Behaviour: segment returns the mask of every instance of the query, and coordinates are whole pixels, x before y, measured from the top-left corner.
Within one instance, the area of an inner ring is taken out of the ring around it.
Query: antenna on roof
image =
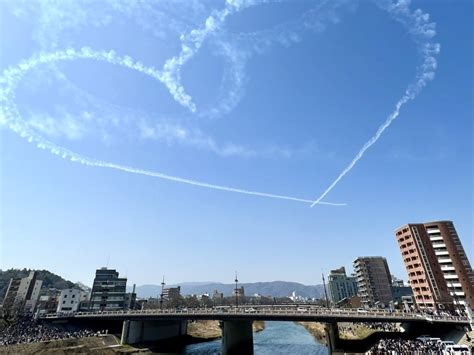
[[[109,251],[107,258],[106,268],[108,268],[110,259],[110,253]]]

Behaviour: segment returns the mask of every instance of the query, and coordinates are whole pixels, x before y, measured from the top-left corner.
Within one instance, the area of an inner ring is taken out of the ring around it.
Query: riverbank
[[[340,323],[339,326],[339,335],[341,339],[351,339],[349,340],[363,339],[367,337],[375,331],[361,324],[347,323]],[[326,337],[325,326],[323,323],[313,322],[298,322],[298,324],[301,324],[316,340],[322,344],[327,344]]]
[[[219,321],[209,320],[205,320],[201,321],[197,321],[188,323],[187,335],[199,341],[208,341],[218,339],[222,337]],[[252,326],[254,332],[259,332],[265,329],[265,322],[261,321],[254,321]]]
[[[119,351],[123,353],[135,351],[132,347],[120,345],[118,338],[111,335],[105,335],[101,336],[81,338],[77,339],[68,339],[29,343],[19,344],[0,347],[0,354],[9,354],[13,355],[20,354],[32,354],[36,353],[51,354],[89,353],[104,354],[115,354]]]
[[[316,340],[318,342],[324,345],[327,345],[325,328],[324,324],[316,322],[295,322],[298,324],[302,325]]]

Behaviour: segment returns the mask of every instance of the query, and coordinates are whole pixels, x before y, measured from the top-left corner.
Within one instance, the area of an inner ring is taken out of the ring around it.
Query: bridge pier
[[[326,338],[327,345],[329,354],[332,355],[340,354],[344,354],[344,352],[339,350],[338,348],[339,338],[339,333],[338,326],[337,322],[331,322],[325,324]]]
[[[179,320],[175,321],[147,320],[127,320],[123,320],[123,324],[121,338],[121,344],[132,344],[161,341],[172,339],[186,334],[187,330],[187,321],[183,321]]]
[[[232,355],[236,354],[243,355],[253,355],[253,336],[252,321],[244,320],[230,320],[222,322],[222,355]]]

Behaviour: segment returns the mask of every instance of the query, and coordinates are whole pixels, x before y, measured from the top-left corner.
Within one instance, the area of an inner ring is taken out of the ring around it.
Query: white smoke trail
[[[383,133],[400,114],[400,110],[404,104],[416,97],[429,81],[434,79],[437,63],[435,57],[439,52],[440,48],[440,44],[431,42],[430,39],[435,36],[435,23],[429,22],[429,14],[425,14],[419,9],[411,13],[409,6],[410,0],[401,0],[396,3],[392,3],[392,1],[383,1],[377,3],[381,8],[389,12],[394,18],[405,26],[412,37],[417,44],[422,57],[422,63],[418,68],[418,73],[414,82],[409,86],[400,100],[396,103],[394,111],[390,114],[382,125],[377,130],[375,134],[367,141],[349,164],[328,187],[310,206],[313,207],[321,202],[325,197],[339,182],[345,175],[349,173],[356,164],[370,147],[375,144]]]
[[[184,88],[180,83],[180,71],[182,66],[193,57],[200,48],[207,37],[222,25],[227,17],[232,13],[242,7],[239,1],[232,1],[228,0],[224,9],[219,11],[216,10],[212,11],[211,15],[206,19],[203,27],[194,29],[185,35],[181,35],[181,50],[180,54],[167,60],[163,68],[163,76],[164,82],[172,96],[186,107],[192,112],[196,112],[196,105],[192,102],[192,98],[185,92]]]
[[[43,53],[22,62],[17,66],[6,69],[0,79],[0,124],[7,125],[15,132],[32,143],[36,143],[37,147],[48,151],[63,158],[89,166],[109,168],[136,174],[144,175],[212,189],[263,197],[288,200],[307,203],[312,203],[312,200],[248,190],[202,182],[164,174],[159,172],[150,171],[107,162],[94,159],[75,153],[44,138],[35,132],[22,118],[14,102],[15,90],[19,82],[28,71],[40,65],[60,61],[70,61],[80,59],[88,59],[106,62],[135,70],[158,80],[162,82],[162,76],[155,68],[147,67],[127,56],[121,57],[116,55],[114,51],[94,51],[89,48],[83,48],[79,51],[72,49],[51,53]],[[343,206],[347,204],[342,203],[319,202],[322,204],[334,206]]]
[[[419,68],[419,73],[414,84],[410,85],[405,94],[397,103],[395,109],[378,129],[376,133],[362,148],[351,162],[317,200],[313,201],[284,196],[263,193],[204,183],[128,167],[102,162],[84,157],[57,146],[38,135],[20,117],[14,105],[14,88],[25,72],[37,65],[62,60],[70,60],[84,58],[100,60],[134,69],[158,80],[165,84],[170,92],[177,101],[192,111],[196,111],[195,105],[180,83],[180,69],[199,49],[206,38],[220,28],[227,17],[245,7],[252,6],[266,1],[252,0],[234,1],[228,0],[224,9],[219,11],[214,10],[206,20],[203,27],[193,30],[188,34],[181,37],[182,47],[181,53],[167,61],[161,72],[153,68],[143,66],[141,63],[132,61],[130,57],[117,57],[114,52],[94,52],[86,48],[78,52],[71,49],[66,51],[44,54],[21,63],[17,67],[6,70],[0,80],[0,84],[5,83],[5,88],[0,89],[0,124],[8,122],[11,128],[22,136],[36,142],[40,148],[47,149],[54,153],[88,165],[112,168],[211,188],[262,196],[294,200],[311,203],[312,207],[317,204],[331,204],[321,201],[355,165],[363,156],[366,151],[379,139],[382,134],[399,115],[401,107],[410,100],[414,99],[428,81],[433,79],[436,62],[434,56],[439,50],[439,45],[426,40],[435,35],[435,23],[428,23],[429,15],[417,10],[410,13],[408,0],[401,0],[394,4],[391,0],[382,0],[377,3],[380,7],[393,15],[395,19],[405,25],[414,39],[418,42],[423,58],[423,63]],[[243,71],[243,65],[234,66],[239,69],[236,82],[240,85]],[[291,32],[288,37],[290,42],[299,40]],[[324,23],[319,21],[316,30],[320,31],[324,29]],[[231,100],[229,105],[222,106],[232,107],[238,99],[237,96]],[[283,40],[278,36],[278,41],[288,41],[284,35]],[[233,52],[227,51],[230,58]],[[241,59],[234,62],[239,65]]]
[[[199,50],[206,39],[220,30],[228,17],[244,9],[268,3],[280,3],[286,0],[226,0],[226,6],[221,10],[213,10],[210,16],[205,20],[203,27],[193,29],[189,33],[181,35],[181,50],[180,54],[167,60],[162,70],[164,83],[175,100],[194,113],[197,109],[191,97],[181,84],[181,69]],[[279,43],[287,46],[291,43],[300,41],[297,32],[310,28],[316,32],[323,32],[326,22],[334,21],[336,8],[346,3],[346,0],[329,1],[321,0],[315,7],[292,22],[267,31],[265,30],[240,36],[250,42],[251,50],[261,53],[273,43]],[[201,116],[217,117],[230,111],[236,106],[240,98],[243,82],[245,64],[249,53],[233,47],[230,42],[218,39],[214,42],[219,48],[219,52],[227,57],[232,69],[227,73],[227,77],[233,80],[233,85],[227,89],[224,97],[216,107],[200,112]]]

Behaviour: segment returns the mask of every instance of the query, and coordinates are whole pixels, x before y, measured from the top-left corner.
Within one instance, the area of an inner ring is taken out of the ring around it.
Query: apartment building
[[[347,276],[344,266],[337,269],[331,270],[328,276],[328,286],[330,299],[333,304],[335,304],[346,298],[349,298],[353,296],[357,295],[357,280],[355,276]]]
[[[123,310],[126,306],[126,288],[127,278],[119,278],[119,273],[113,269],[103,268],[96,270],[96,273],[91,293],[89,305],[89,310]]]
[[[460,307],[474,309],[474,273],[452,221],[436,221],[426,223],[408,224],[396,230],[396,236],[418,307],[423,308],[449,308]]]
[[[359,257],[353,263],[357,281],[358,294],[364,307],[387,306],[392,301],[391,284],[391,276],[386,259],[379,256],[373,256],[369,257]]]
[[[23,278],[11,278],[9,284],[2,306],[5,313],[15,312],[23,312],[30,313],[34,312],[40,293],[42,285],[42,280],[37,280],[38,274],[36,271],[30,271],[29,275]]]

